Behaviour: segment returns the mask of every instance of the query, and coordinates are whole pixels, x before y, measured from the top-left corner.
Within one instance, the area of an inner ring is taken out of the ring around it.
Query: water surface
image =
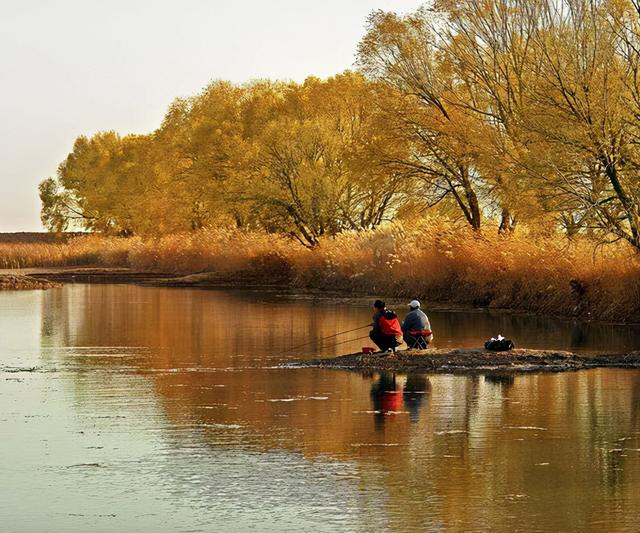
[[[350,352],[368,344],[365,328],[334,340],[359,339],[335,346],[318,342],[287,353],[287,348],[368,323],[371,314],[367,306],[264,293],[148,288],[125,285],[69,285],[59,290],[0,293],[0,475],[0,530],[5,531],[184,531],[309,530],[486,531],[637,531],[640,518],[640,371],[593,369],[576,373],[478,376],[363,374],[331,370],[278,368],[287,359]],[[640,337],[637,328],[592,325],[486,313],[429,312],[438,346],[473,346],[497,332],[514,338],[519,346],[615,352],[638,348]]]

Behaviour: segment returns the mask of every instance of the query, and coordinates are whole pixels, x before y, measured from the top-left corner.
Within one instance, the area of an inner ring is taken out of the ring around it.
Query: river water
[[[70,285],[52,291],[0,292],[0,531],[9,531],[362,531],[639,531],[640,523],[640,371],[607,369],[558,374],[454,376],[370,374],[277,366],[285,360],[358,350],[369,341],[357,340],[336,346],[318,343],[284,354],[287,348],[368,323],[371,310],[363,303],[327,301],[271,293],[148,288],[126,285]],[[497,332],[513,338],[519,346],[617,352],[640,347],[638,328],[588,325],[489,313],[429,311],[437,346],[474,346]],[[366,328],[336,340],[366,336]]]

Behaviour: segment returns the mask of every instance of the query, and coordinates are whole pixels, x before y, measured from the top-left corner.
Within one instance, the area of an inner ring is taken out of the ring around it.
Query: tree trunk
[[[635,201],[627,195],[619,179],[615,163],[608,156],[602,156],[601,160],[608,178],[624,210],[629,227],[630,233],[625,235],[626,240],[636,248],[640,250],[640,222],[638,214],[640,208]],[[621,228],[619,228],[622,233],[627,233]]]
[[[481,212],[479,202],[476,194],[473,188],[469,175],[468,169],[464,169],[462,173],[465,196],[467,200],[469,216],[468,217],[469,222],[475,231],[479,231],[481,226]]]

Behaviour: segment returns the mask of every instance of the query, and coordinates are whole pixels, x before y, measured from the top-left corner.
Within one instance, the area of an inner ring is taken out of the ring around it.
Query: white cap
[[[413,300],[407,305],[412,308],[420,308],[420,302],[417,300]]]

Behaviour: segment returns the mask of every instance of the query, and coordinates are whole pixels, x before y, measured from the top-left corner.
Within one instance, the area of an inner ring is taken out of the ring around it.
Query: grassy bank
[[[564,239],[537,239],[525,233],[507,238],[491,233],[479,236],[470,231],[448,231],[426,222],[410,230],[398,225],[390,225],[371,232],[346,233],[334,238],[325,238],[317,249],[309,250],[282,236],[229,230],[208,231],[146,239],[91,236],[81,237],[59,244],[46,243],[0,244],[0,267],[11,268],[87,265],[109,267],[128,267],[138,270],[184,274],[209,272],[228,277],[289,284],[295,287],[323,288],[391,297],[416,297],[431,301],[441,301],[612,321],[640,321],[640,260],[624,246],[597,249],[587,240],[567,245]]]

